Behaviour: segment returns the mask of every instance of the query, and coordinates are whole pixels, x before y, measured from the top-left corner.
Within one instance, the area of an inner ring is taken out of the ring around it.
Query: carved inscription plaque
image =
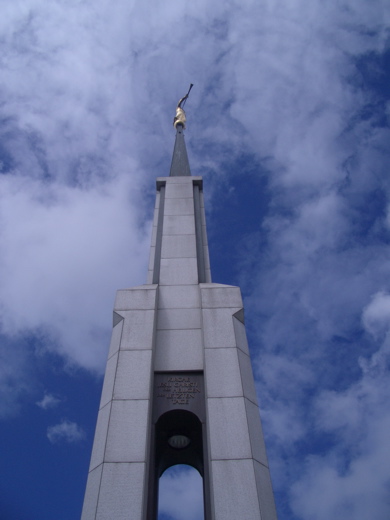
[[[164,398],[170,400],[172,405],[188,405],[190,400],[195,398],[196,394],[201,392],[197,381],[196,381],[190,376],[168,376],[165,381],[158,383],[157,387],[158,389],[157,398]]]
[[[158,415],[172,409],[186,409],[195,413],[199,414],[203,408],[204,393],[203,388],[203,374],[188,372],[186,373],[175,373],[155,374],[154,399],[155,409]]]

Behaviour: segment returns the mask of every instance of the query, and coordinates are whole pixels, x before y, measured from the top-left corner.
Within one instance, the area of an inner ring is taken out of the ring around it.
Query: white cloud
[[[388,209],[388,129],[361,115],[373,102],[369,88],[360,86],[358,60],[388,50],[389,13],[387,0],[331,2],[293,0],[209,2],[116,2],[114,10],[110,2],[22,0],[9,6],[0,22],[2,54],[0,181],[0,324],[7,346],[1,368],[4,410],[11,414],[32,385],[28,347],[20,340],[30,333],[40,336],[39,352],[55,351],[69,363],[99,372],[104,368],[115,289],[145,282],[154,177],[168,173],[173,137],[170,128],[174,105],[191,83],[195,83],[188,106],[188,145],[193,173],[205,173],[209,206],[223,197],[219,175],[228,194],[233,173],[221,167],[245,153],[253,154],[268,178],[269,208],[261,229],[261,250],[253,243],[245,251],[243,276],[248,295],[246,311],[249,323],[255,324],[258,345],[253,345],[260,394],[273,460],[278,460],[276,487],[289,489],[296,480],[297,463],[305,469],[294,489],[294,508],[303,519],[314,519],[314,503],[322,492],[314,477],[328,490],[324,509],[330,516],[347,518],[340,491],[363,506],[351,488],[361,489],[363,470],[385,454],[353,437],[363,456],[349,459],[349,475],[340,471],[354,427],[379,442],[388,417],[379,418],[387,345],[390,270],[388,245],[381,234],[389,220],[376,198],[369,208],[369,195],[379,193]],[[328,435],[337,439],[329,457],[316,456],[313,437],[321,444]],[[386,473],[382,465],[374,484],[381,489]],[[378,412],[371,429],[367,426],[370,408]],[[380,379],[372,377],[375,370],[383,371]],[[310,491],[304,502],[305,484]]]
[[[49,393],[45,393],[42,399],[41,400],[36,402],[36,405],[44,410],[57,407],[62,400]]]
[[[62,442],[71,443],[75,443],[79,442],[85,438],[85,432],[80,426],[75,423],[68,420],[63,420],[62,422],[56,425],[52,426],[47,429],[47,436],[50,442],[54,444]]]
[[[390,295],[380,291],[379,293],[375,294],[371,302],[364,309],[362,318],[365,329],[375,337],[381,336],[389,330],[390,324]]]
[[[387,345],[384,344],[365,364],[361,379],[344,391],[322,391],[317,401],[317,426],[337,439],[322,456],[315,455],[307,457],[301,472],[292,487],[292,502],[294,511],[302,518],[312,518],[316,520],[342,516],[347,519],[363,520],[369,517],[385,520],[388,516],[388,487],[390,480],[390,451],[387,439],[390,423],[390,414],[388,409],[390,378],[388,370],[389,356]]]
[[[159,513],[163,513],[170,516],[174,520],[199,520],[204,518],[203,513],[203,503],[202,478],[196,470],[187,466],[174,466],[166,471],[160,479],[159,488]]]
[[[328,4],[291,2],[281,18],[281,3],[264,4],[264,30],[250,31],[258,21],[255,16],[246,21],[248,53],[231,65],[237,90],[230,112],[249,130],[252,149],[266,158],[263,163],[269,174],[270,206],[258,241],[251,236],[244,240],[241,276],[247,291],[246,317],[259,343],[252,343],[258,379],[258,389],[275,487],[287,499],[279,504],[281,517],[305,519],[342,518],[368,518],[372,509],[380,519],[388,517],[389,510],[384,493],[389,476],[386,441],[371,447],[362,440],[365,435],[379,439],[389,416],[382,403],[386,402],[386,368],[387,298],[389,274],[388,247],[382,236],[385,220],[378,200],[367,206],[369,194],[379,192],[385,202],[389,196],[387,156],[380,152],[388,135],[387,128],[373,128],[373,120],[360,121],[360,112],[370,101],[370,93],[356,88],[357,62],[362,53],[384,51],[383,29],[389,21],[381,1],[376,14],[368,14],[363,3]],[[364,479],[380,457],[384,461],[365,492]],[[373,30],[371,39],[362,33],[361,19]],[[367,337],[361,324],[374,337]],[[382,10],[383,26],[377,15]],[[372,294],[377,294],[368,306]]]
[[[138,284],[146,275],[146,263],[149,234],[137,225],[137,215],[128,200],[126,179],[119,180],[113,185],[90,191],[56,186],[46,187],[39,182],[6,177],[2,182],[3,228],[0,240],[4,253],[1,260],[2,268],[0,279],[2,288],[0,313],[4,333],[16,335],[20,331],[32,331],[44,328],[48,337],[46,348],[57,351],[69,360],[87,368],[102,369],[107,346],[111,312],[116,289]]]
[[[385,417],[378,426],[382,434],[371,440],[380,441],[377,445],[373,445],[358,458],[351,463],[346,470],[339,468],[337,462],[327,459],[314,458],[308,461],[304,468],[305,476],[294,485],[292,490],[294,511],[302,518],[311,518],[315,520],[324,520],[330,517],[358,520],[364,520],[371,517],[380,520],[386,520],[388,516],[388,486],[390,477],[388,468],[390,460],[388,451],[385,447],[387,437],[385,433],[390,426],[389,417]]]

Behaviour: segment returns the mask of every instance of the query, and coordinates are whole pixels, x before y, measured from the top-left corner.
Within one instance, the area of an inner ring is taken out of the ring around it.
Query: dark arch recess
[[[204,465],[202,431],[202,424],[198,417],[193,413],[186,410],[182,410],[178,409],[169,411],[163,414],[158,420],[155,427],[155,446],[157,478],[159,478],[165,470],[172,466],[179,464],[185,464],[194,467],[204,478]],[[167,441],[174,435],[183,435],[189,438],[190,442],[187,447],[180,449],[172,448]]]

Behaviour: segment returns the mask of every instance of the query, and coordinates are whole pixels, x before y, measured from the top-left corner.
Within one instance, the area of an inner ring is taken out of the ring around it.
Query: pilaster
[[[158,294],[156,285],[145,285],[129,289],[118,291],[114,311],[114,324],[103,386],[82,516],[82,520],[120,520],[141,519],[145,505],[144,500],[144,491],[146,487],[146,473],[149,456],[149,445],[152,385],[153,379],[153,357],[157,316],[157,300]]]

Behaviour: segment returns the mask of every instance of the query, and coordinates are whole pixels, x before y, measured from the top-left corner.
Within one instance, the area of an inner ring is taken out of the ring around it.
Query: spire
[[[177,132],[176,135],[176,139],[173,154],[170,172],[170,176],[191,176],[191,173],[188,158],[184,137],[183,126],[182,124],[177,124],[176,127]]]
[[[186,120],[186,116],[183,108],[194,84],[191,84],[187,93],[184,97],[179,100],[176,110],[176,114],[174,119],[173,124],[177,131],[175,144],[171,166],[170,172],[170,176],[191,176],[183,131],[185,127]]]
[[[208,249],[202,176],[191,176],[184,138],[185,118],[183,97],[177,106],[175,119],[176,137],[170,177],[158,177],[147,284],[118,291],[114,313],[114,324],[82,516],[82,520],[110,520],[114,519],[153,520],[157,518],[159,476],[168,468],[176,464],[185,464],[195,467],[203,477],[204,518],[230,520],[241,518],[277,520],[245,330],[242,298],[238,287],[212,283]]]

